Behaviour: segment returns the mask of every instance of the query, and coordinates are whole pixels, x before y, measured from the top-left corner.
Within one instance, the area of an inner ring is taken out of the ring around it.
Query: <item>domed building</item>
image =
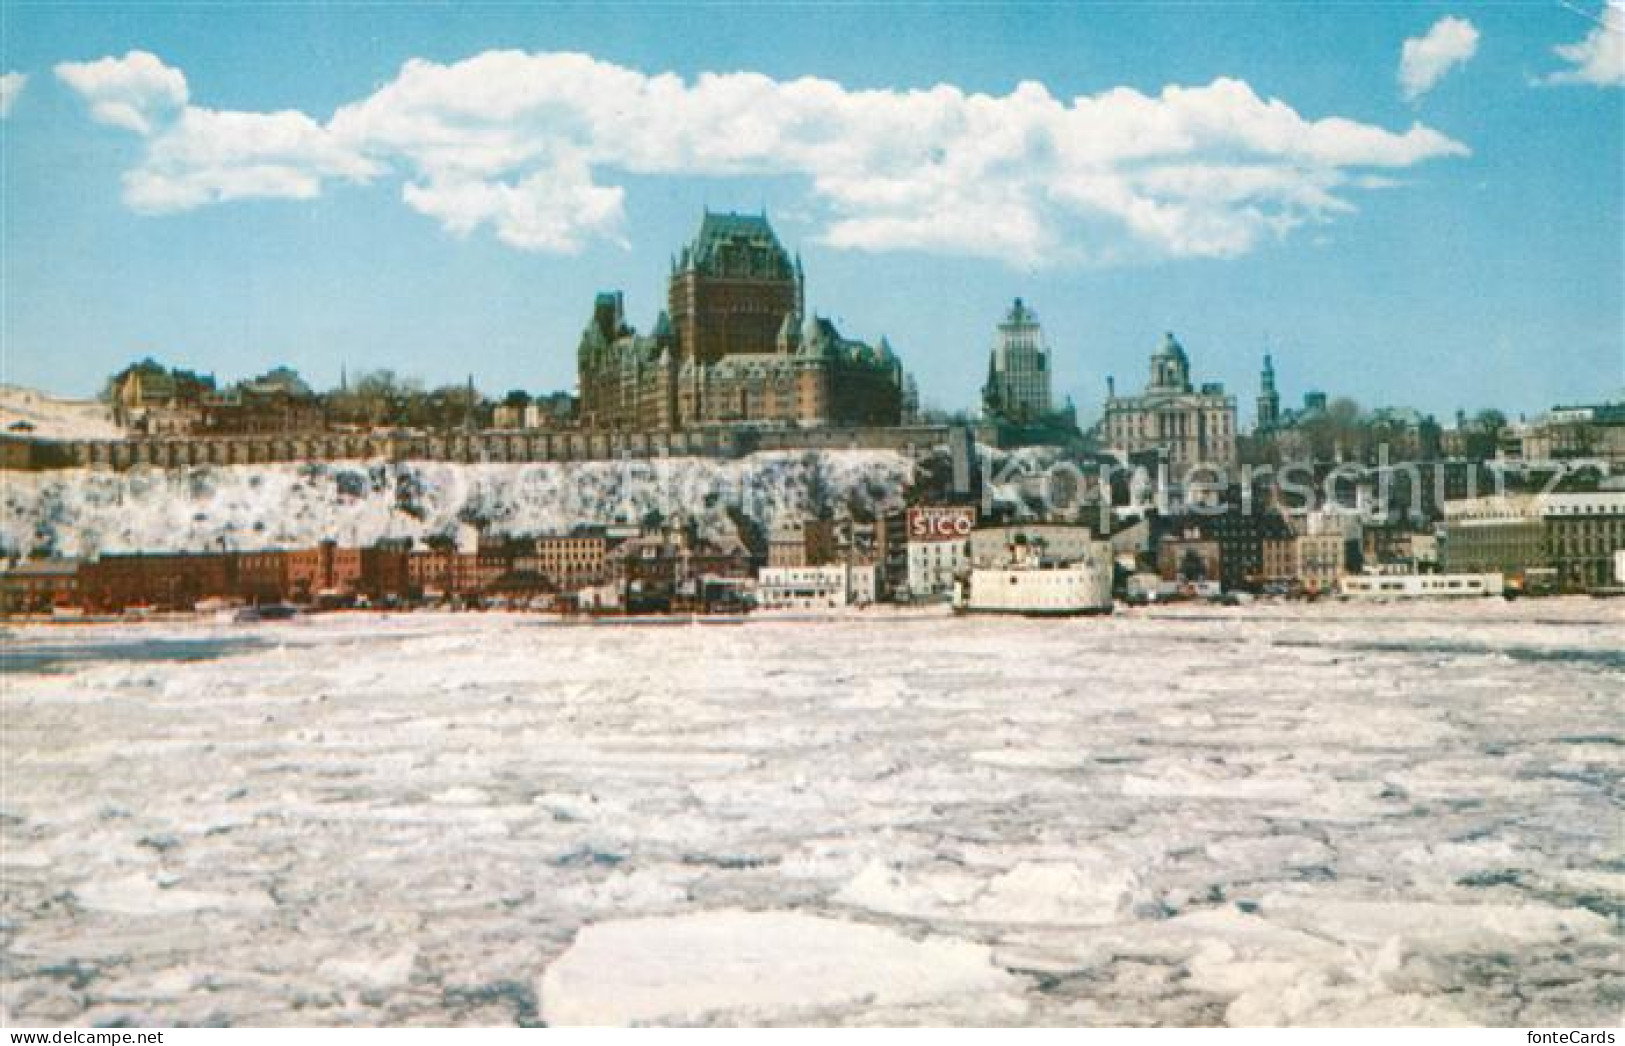
[[[1150,380],[1141,395],[1118,397],[1110,377],[1102,431],[1107,448],[1125,455],[1159,452],[1167,458],[1174,479],[1181,479],[1195,465],[1206,465],[1230,468],[1236,464],[1236,401],[1219,383],[1203,383],[1198,390],[1191,385],[1189,356],[1171,331],[1150,358]]]

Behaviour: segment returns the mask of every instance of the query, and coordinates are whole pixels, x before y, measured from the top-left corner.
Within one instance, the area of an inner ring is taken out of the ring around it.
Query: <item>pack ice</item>
[[[1593,1026],[1616,1021],[1625,983],[1620,964],[1625,865],[1620,836],[1625,609],[1603,601],[1564,599],[1420,606],[1325,605],[1134,611],[1094,621],[906,620],[871,611],[836,620],[717,626],[574,626],[523,615],[338,615],[258,625],[32,626],[5,635],[16,666],[0,689],[0,994],[7,1021],[29,1024],[1020,1024]]]

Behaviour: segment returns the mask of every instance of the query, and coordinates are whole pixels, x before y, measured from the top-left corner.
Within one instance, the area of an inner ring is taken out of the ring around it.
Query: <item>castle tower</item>
[[[763,215],[716,214],[706,211],[694,241],[681,253],[669,287],[669,313],[681,356],[709,364],[729,355],[773,352],[785,315],[800,312],[804,281]]]
[[[651,334],[642,336],[627,323],[620,292],[600,293],[579,344],[577,361],[581,424],[592,429],[679,430],[702,424],[897,425],[902,411],[907,374],[888,341],[876,347],[842,335],[831,322],[807,312],[802,260],[785,252],[764,214],[713,213],[706,210],[695,238],[670,259],[667,310],[658,316]]]

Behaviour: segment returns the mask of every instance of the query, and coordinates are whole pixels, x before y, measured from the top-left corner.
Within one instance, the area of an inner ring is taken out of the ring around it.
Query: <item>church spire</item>
[[[1276,427],[1280,419],[1280,400],[1276,382],[1276,377],[1271,354],[1266,351],[1260,379],[1260,393],[1257,399],[1257,409],[1256,428],[1260,431],[1268,431]]]

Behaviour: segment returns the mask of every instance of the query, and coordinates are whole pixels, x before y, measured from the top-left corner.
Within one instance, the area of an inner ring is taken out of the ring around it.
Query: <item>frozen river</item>
[[[179,625],[13,629],[7,636],[0,799],[0,1018],[31,1024],[722,1023],[1473,1023],[1581,1026],[1615,1022],[1625,1002],[1620,919],[1625,906],[1625,606],[1590,600],[1495,601],[1458,605],[1285,607],[1121,613],[1108,621],[862,620],[664,627],[569,626],[529,617],[348,617],[251,626]]]

